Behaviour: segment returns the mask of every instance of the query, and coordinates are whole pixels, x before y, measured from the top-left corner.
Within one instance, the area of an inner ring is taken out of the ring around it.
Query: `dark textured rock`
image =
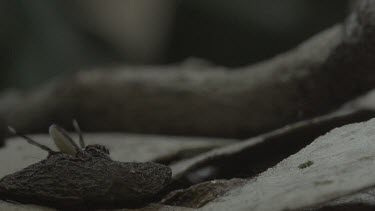
[[[0,195],[2,199],[8,199],[24,203],[31,203],[56,207],[110,207],[114,206],[129,207],[143,205],[160,191],[168,184],[171,177],[171,171],[169,167],[159,164],[148,162],[142,163],[113,161],[108,157],[81,157],[59,153],[50,155],[48,158],[30,166],[18,172],[6,176],[0,180]]]
[[[161,202],[163,204],[169,205],[186,207],[195,208],[199,208],[203,206],[207,203],[221,196],[230,190],[246,183],[248,181],[245,179],[239,179],[235,179],[227,180],[215,180],[198,184],[186,189],[173,191],[163,198]]]

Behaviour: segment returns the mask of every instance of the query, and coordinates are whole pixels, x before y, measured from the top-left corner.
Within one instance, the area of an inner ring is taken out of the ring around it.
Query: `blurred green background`
[[[34,1],[20,0],[0,0],[1,26],[1,70],[0,89],[11,88],[31,88],[52,78],[67,75],[79,70],[87,70],[97,67],[108,67],[125,64],[140,65],[144,64],[153,65],[175,63],[191,57],[198,57],[216,64],[232,67],[247,65],[263,60],[294,47],[307,38],[336,23],[343,21],[349,10],[349,2],[341,0],[286,0],[282,1],[260,0],[191,0],[187,1],[169,0],[82,0],[78,1],[68,0],[38,0]]]

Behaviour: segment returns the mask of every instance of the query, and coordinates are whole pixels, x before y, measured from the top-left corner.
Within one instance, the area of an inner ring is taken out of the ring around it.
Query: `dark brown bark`
[[[90,157],[82,158],[60,153],[50,155],[48,158],[13,174],[8,175],[0,180],[0,198],[25,203],[30,203],[44,205],[61,208],[96,207],[130,207],[144,205],[158,193],[168,184],[171,177],[171,171],[169,167],[159,164],[147,162],[146,163],[122,162],[113,161],[107,157]]]

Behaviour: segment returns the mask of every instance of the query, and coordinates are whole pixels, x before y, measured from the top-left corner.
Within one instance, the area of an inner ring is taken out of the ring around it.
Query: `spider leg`
[[[13,127],[9,126],[8,127],[9,131],[15,135],[23,138],[30,144],[38,147],[41,148],[41,149],[46,151],[50,154],[57,153],[51,149],[50,148],[35,141],[29,137],[23,134],[16,131]]]
[[[84,148],[85,147],[85,143],[83,137],[82,132],[77,121],[75,120],[77,119],[73,119],[73,125],[76,131],[79,136],[79,141],[81,148]]]

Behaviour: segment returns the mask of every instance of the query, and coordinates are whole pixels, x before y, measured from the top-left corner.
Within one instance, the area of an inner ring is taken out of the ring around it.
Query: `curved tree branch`
[[[73,117],[77,118],[85,131],[110,130],[134,132],[230,137],[247,137],[277,128],[286,124],[330,112],[345,102],[373,88],[375,84],[375,19],[374,12],[375,4],[373,0],[364,0],[353,12],[344,24],[334,26],[324,31],[292,50],[261,63],[233,70],[221,67],[189,64],[157,67],[124,67],[113,70],[80,72],[66,79],[53,82],[38,89],[23,94],[11,102],[6,98],[1,98],[0,114],[6,122],[21,131],[35,132],[44,130],[52,122],[68,125]]]

